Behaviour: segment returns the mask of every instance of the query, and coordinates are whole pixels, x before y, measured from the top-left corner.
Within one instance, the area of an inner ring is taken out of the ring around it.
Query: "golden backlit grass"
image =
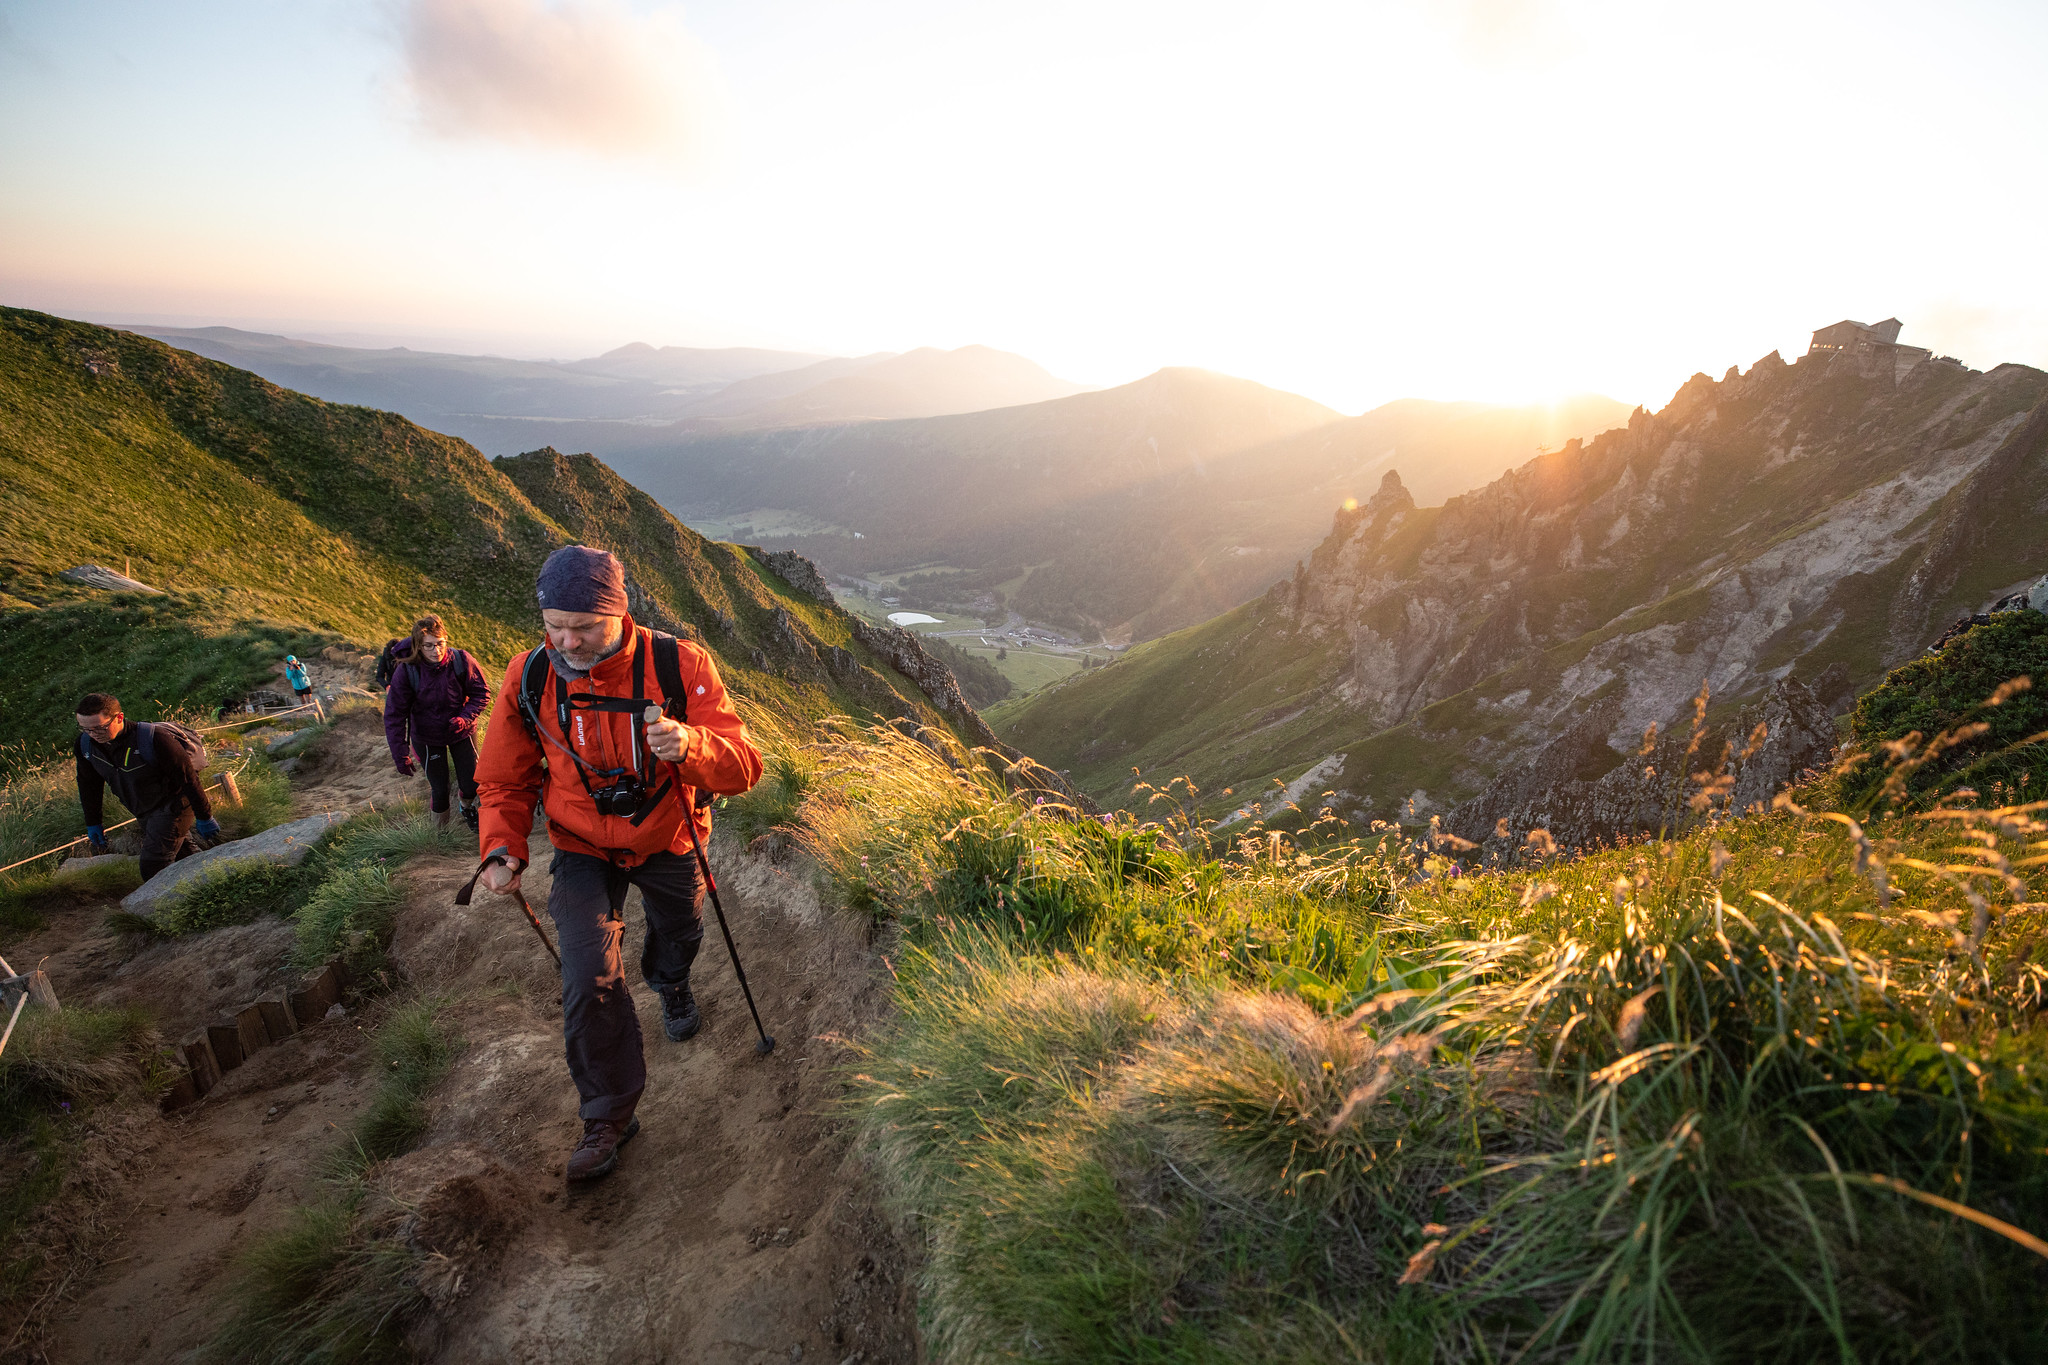
[[[1856,824],[1823,809],[1825,785],[1770,816],[1716,821],[1684,837],[1456,877],[1444,852],[1387,830],[1252,831],[1215,848],[1164,798],[1159,822],[1087,819],[1013,795],[997,762],[926,734],[848,728],[802,748],[808,783],[793,824],[844,902],[898,926],[896,1019],[862,1045],[857,1082],[866,1131],[900,1199],[931,1236],[923,1283],[932,1346],[948,1358],[1090,1360],[2027,1358],[2048,1345],[2038,1315],[2021,1312],[2045,1273],[2048,1121],[2040,1008],[2044,834],[2040,809],[1939,809]]]

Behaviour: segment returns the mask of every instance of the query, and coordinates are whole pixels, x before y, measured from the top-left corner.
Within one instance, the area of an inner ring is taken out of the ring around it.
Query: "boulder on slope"
[[[319,837],[331,825],[346,819],[345,813],[330,811],[280,825],[247,838],[220,844],[168,866],[122,900],[123,909],[139,915],[153,915],[205,878],[223,869],[254,862],[291,866],[301,863]]]

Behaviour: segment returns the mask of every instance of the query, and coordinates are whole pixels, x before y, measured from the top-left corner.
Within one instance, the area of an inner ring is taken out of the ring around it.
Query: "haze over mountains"
[[[1533,453],[1623,422],[1627,406],[1596,395],[1527,408],[1401,399],[1356,418],[1247,380],[1177,368],[1113,389],[1090,394],[1022,357],[980,346],[845,358],[743,348],[709,350],[632,344],[590,359],[559,363],[327,345],[225,328],[136,330],[317,397],[396,411],[500,455],[551,447],[597,454],[679,514],[775,548],[796,548],[833,573],[857,575],[924,569],[923,596],[990,611],[995,590],[1024,615],[1111,640],[1146,638],[1207,619],[1261,591],[1318,541],[1336,507],[1370,493],[1384,469],[1401,462],[1423,501],[1437,501],[1478,485]]]
[[[594,358],[560,362],[337,346],[224,327],[180,329],[144,326],[128,329],[248,371],[311,396],[395,411],[431,428],[472,441],[489,454],[511,454],[550,445],[605,452],[613,447],[671,441],[686,432],[795,423],[930,415],[1036,401],[1079,391],[1028,360],[980,346],[845,358],[751,348],[702,349],[629,344]]]
[[[1206,619],[1261,591],[1321,539],[1334,509],[1371,492],[1388,463],[1399,458],[1423,471],[1424,487],[1439,498],[1476,485],[1540,448],[1626,420],[1627,407],[1602,397],[1579,399],[1556,410],[1402,401],[1350,419],[1310,400],[1230,376],[1192,369],[1166,369],[1129,385],[1021,407],[917,420],[706,434],[666,449],[618,450],[607,456],[619,470],[683,517],[734,519],[763,508],[800,514],[806,534],[755,534],[764,544],[797,549],[831,572],[866,574],[923,565],[919,592],[965,605],[999,587],[1019,613],[1113,640],[1145,638]]]
[[[1342,512],[1301,573],[1242,607],[1007,708],[998,730],[1106,802],[1126,798],[1134,765],[1155,782],[1189,772],[1210,792],[1235,786],[1240,801],[1314,768],[1314,793],[1336,790],[1341,809],[1378,818],[1422,818],[1467,799],[1574,727],[1585,727],[1587,780],[1623,762],[1650,724],[1671,725],[1704,681],[1719,715],[1794,674],[1833,706],[1925,648],[1948,623],[2043,573],[2048,552],[2048,373],[2013,364],[1980,373],[1887,341],[1850,351],[1815,350],[1789,366],[1775,353],[1718,381],[1696,374],[1661,412],[1528,462],[1441,507],[1424,507],[1405,485],[1406,464],[1355,510]]]

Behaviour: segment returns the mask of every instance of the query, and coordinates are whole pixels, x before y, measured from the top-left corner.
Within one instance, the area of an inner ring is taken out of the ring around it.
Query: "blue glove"
[[[100,825],[89,825],[87,837],[91,848],[97,854],[103,854],[109,850],[105,837],[104,827]]]
[[[208,818],[197,821],[193,827],[193,833],[198,836],[209,840],[219,838],[221,831],[218,821]]]

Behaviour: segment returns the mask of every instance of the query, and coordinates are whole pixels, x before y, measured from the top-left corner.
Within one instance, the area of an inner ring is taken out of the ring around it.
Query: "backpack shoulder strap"
[[[682,674],[680,641],[676,636],[663,632],[652,632],[653,658],[656,676],[662,690],[666,709],[676,718],[687,723],[687,694]]]
[[[545,646],[536,646],[529,651],[522,669],[517,698],[517,708],[530,733],[538,743],[540,736],[539,713],[550,671]]]
[[[153,723],[138,722],[135,727],[137,752],[144,763],[154,765],[156,758],[156,727]]]

